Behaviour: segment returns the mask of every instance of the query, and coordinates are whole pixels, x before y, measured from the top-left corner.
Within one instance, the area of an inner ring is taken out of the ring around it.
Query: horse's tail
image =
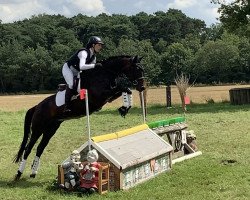
[[[24,151],[26,147],[27,142],[29,138],[31,125],[32,121],[32,118],[35,111],[36,106],[35,106],[31,108],[26,112],[24,123],[24,133],[23,140],[21,144],[18,152],[13,161],[13,162],[18,163],[20,161],[21,161],[22,156]]]

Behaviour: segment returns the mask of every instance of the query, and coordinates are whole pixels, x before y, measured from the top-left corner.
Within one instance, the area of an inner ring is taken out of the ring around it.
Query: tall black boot
[[[64,112],[69,112],[72,110],[69,109],[69,105],[72,97],[73,95],[73,89],[71,89],[67,87],[66,89],[65,96],[65,103]]]

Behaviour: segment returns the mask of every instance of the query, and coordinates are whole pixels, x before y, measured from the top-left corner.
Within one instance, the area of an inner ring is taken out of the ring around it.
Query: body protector
[[[69,59],[68,61],[67,59],[67,63],[69,67],[71,66],[77,70],[78,71],[80,71],[79,62],[80,64],[80,59],[78,58],[78,54],[79,52],[84,50],[87,51],[87,55],[86,64],[90,64],[95,58],[95,56],[94,54],[91,58],[90,55],[90,50],[88,49],[83,48],[81,49],[80,49],[73,54]]]

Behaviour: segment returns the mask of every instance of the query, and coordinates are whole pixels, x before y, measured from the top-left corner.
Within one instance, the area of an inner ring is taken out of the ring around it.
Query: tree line
[[[91,17],[81,14],[70,18],[60,15],[50,15],[44,14],[33,16],[29,19],[4,24],[0,23],[0,93],[19,92],[31,92],[45,90],[56,90],[58,84],[64,82],[61,71],[62,66],[67,59],[78,49],[84,47],[89,37],[93,35],[100,36],[106,44],[104,49],[98,56],[98,61],[114,55],[138,55],[144,58],[142,62],[146,72],[147,81],[149,85],[163,85],[172,84],[177,74],[183,73],[189,76],[192,82],[205,84],[250,82],[250,42],[247,33],[247,29],[242,29],[235,34],[232,29],[228,29],[222,23],[212,25],[208,28],[203,20],[188,17],[179,10],[174,9],[170,9],[166,12],[160,11],[153,14],[149,14],[142,12],[132,16],[116,14],[111,15],[101,14],[95,17]]]

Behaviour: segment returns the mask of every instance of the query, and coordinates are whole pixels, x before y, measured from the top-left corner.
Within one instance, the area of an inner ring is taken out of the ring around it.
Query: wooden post
[[[64,184],[64,170],[61,165],[58,165],[58,182],[59,186],[60,184]]]
[[[169,85],[167,85],[166,90],[166,98],[167,108],[170,108],[171,106],[171,86]]]

